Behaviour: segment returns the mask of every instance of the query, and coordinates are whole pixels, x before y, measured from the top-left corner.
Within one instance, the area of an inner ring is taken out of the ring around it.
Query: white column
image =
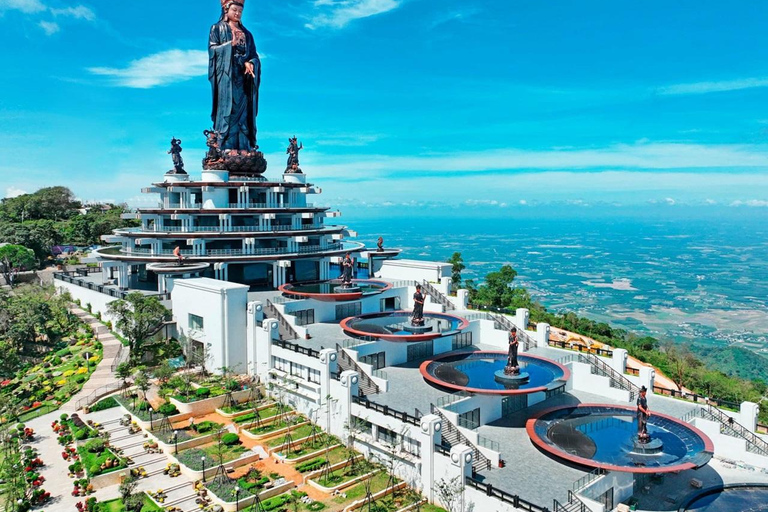
[[[468,308],[469,298],[469,291],[465,289],[458,289],[457,294],[458,304],[461,309],[465,309]]]
[[[537,347],[547,347],[549,343],[550,325],[546,323],[537,323],[537,335],[536,337]]]
[[[619,348],[613,348],[612,358],[611,365],[613,369],[623,375],[626,371],[627,365],[627,350]]]
[[[435,456],[435,445],[440,443],[442,424],[439,416],[430,414],[422,417],[420,424],[420,435],[418,440],[421,445],[421,489],[422,493],[430,502],[434,502]]]
[[[642,385],[646,387],[653,394],[653,390],[655,378],[655,369],[652,367],[641,366],[639,373],[639,377]]]
[[[515,314],[515,318],[514,322],[517,327],[524,330],[528,328],[529,320],[529,310],[525,308],[517,308]]]
[[[358,386],[359,376],[357,372],[353,371],[343,371],[340,377],[341,384],[344,389],[344,393],[340,400],[341,418],[343,420],[343,424],[350,425],[351,421],[352,397],[358,395]]]
[[[740,419],[739,423],[741,424],[752,432],[756,432],[759,409],[758,404],[750,402],[742,402],[740,406]]]
[[[458,510],[462,512],[466,510],[465,496],[466,478],[472,475],[472,470],[473,450],[465,445],[461,444],[452,447],[450,453],[450,458],[453,472],[450,476],[458,479],[462,486],[461,501],[461,505]]]
[[[272,340],[279,338],[278,321],[273,319],[265,319],[262,323],[261,329],[255,329],[255,370],[263,382],[267,380],[269,371],[271,367],[271,358]]]
[[[331,373],[336,371],[337,367],[337,352],[333,349],[324,349],[320,351],[319,358],[320,361],[323,365],[320,378],[321,387],[320,394],[320,402],[325,403],[331,393],[330,389]],[[327,432],[331,432],[331,425],[325,425],[324,428]]]

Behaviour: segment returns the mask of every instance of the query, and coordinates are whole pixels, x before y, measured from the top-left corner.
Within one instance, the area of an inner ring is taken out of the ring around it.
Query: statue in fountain
[[[650,441],[650,436],[647,431],[647,422],[650,412],[648,408],[647,397],[646,398],[647,388],[642,385],[637,402],[638,442],[642,443],[646,443]]]
[[[413,326],[424,326],[424,320],[423,316],[424,310],[424,304],[425,298],[421,290],[422,290],[421,285],[417,284],[416,287],[416,291],[413,296],[414,304],[411,322]]]
[[[347,253],[344,258],[342,262],[342,275],[341,277],[343,287],[348,287],[352,285],[353,266],[353,262],[349,253]]]
[[[504,375],[519,375],[520,371],[518,359],[518,354],[519,342],[516,327],[513,327],[510,331],[508,338],[508,355],[507,364],[504,370]]]

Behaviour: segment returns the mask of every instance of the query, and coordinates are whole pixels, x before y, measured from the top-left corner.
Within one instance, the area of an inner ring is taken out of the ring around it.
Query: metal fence
[[[550,512],[549,508],[540,506],[523,499],[518,496],[494,487],[489,483],[484,483],[471,477],[466,477],[466,485],[482,492],[489,496],[511,505],[514,507],[527,512]]]

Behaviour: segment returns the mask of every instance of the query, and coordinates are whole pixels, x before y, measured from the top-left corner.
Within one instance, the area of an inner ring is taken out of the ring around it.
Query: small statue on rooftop
[[[219,143],[220,135],[218,131],[212,130],[204,130],[204,134],[206,138],[206,144],[209,149],[203,161],[204,169],[206,164],[214,164],[223,161],[222,154]]]
[[[181,156],[182,149],[181,145],[182,141],[174,137],[171,141],[171,149],[167,153],[171,155],[174,166],[173,174],[186,174],[182,157]]]
[[[384,242],[383,237],[380,236],[377,241],[377,252],[383,252],[384,250],[383,244]]]
[[[411,321],[411,325],[416,326],[423,326],[425,322],[423,317],[424,313],[424,307],[425,297],[422,292],[422,287],[418,283],[416,286],[416,291],[413,296],[414,304]]]
[[[638,442],[643,443],[648,443],[651,439],[647,429],[647,421],[651,414],[648,408],[647,397],[646,398],[647,388],[643,385],[640,390],[638,399],[637,400],[637,413],[638,435]]]
[[[508,355],[507,364],[504,370],[504,375],[519,375],[520,371],[518,357],[519,342],[518,337],[517,330],[514,326],[509,332],[508,341]]]
[[[292,137],[294,138],[289,138],[289,145],[285,153],[289,155],[288,157],[286,171],[288,173],[300,173],[302,172],[299,166],[299,153],[303,148],[303,143],[299,143],[296,136]]]

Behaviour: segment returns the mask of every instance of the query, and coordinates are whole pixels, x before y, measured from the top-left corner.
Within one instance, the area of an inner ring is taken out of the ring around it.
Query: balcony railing
[[[330,208],[327,206],[323,206],[312,203],[301,204],[257,203],[228,203],[220,207],[214,206],[210,209],[289,209],[310,208],[314,209],[321,208]],[[186,204],[178,203],[163,202],[158,204],[155,208],[150,207],[146,209],[179,209],[183,210],[188,209],[203,209],[203,203],[190,203]]]
[[[180,250],[181,255],[187,257],[237,256],[285,255],[294,254],[305,254],[334,251],[338,251],[343,249],[343,244],[339,243],[324,246],[318,245],[304,246],[300,246],[296,249],[282,248],[266,248],[250,249],[246,250],[242,249],[210,249],[206,250],[201,253],[197,253],[192,250]],[[174,256],[173,250],[168,249],[156,250],[140,248],[133,248],[129,249],[121,249],[120,253],[129,255],[150,256],[162,257],[163,256]]]
[[[282,224],[266,226],[263,227],[254,225],[250,226],[235,226],[224,228],[217,226],[197,226],[186,228],[179,226],[156,226],[152,229],[145,230],[141,228],[130,228],[118,230],[133,233],[145,233],[147,234],[158,233],[242,233],[296,231],[315,230],[333,226],[326,226],[319,224],[303,224],[296,228],[289,224]]]

